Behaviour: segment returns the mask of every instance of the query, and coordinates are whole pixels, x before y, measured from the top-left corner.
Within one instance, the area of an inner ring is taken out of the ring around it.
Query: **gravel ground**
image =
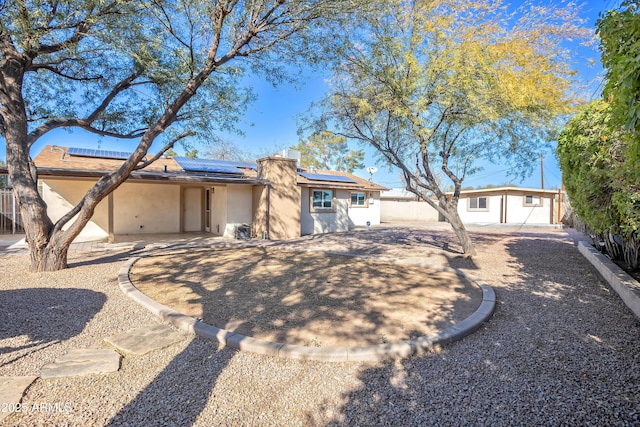
[[[456,244],[444,244],[454,236],[447,228],[414,226],[397,229],[387,227],[345,234],[307,237],[293,242],[258,243],[284,247],[308,247],[427,260],[433,264],[452,266],[480,277],[494,287],[498,301],[494,317],[473,335],[419,357],[376,363],[324,363],[277,359],[218,347],[213,342],[187,337],[179,344],[140,357],[124,357],[120,371],[104,375],[35,381],[22,400],[29,408],[34,403],[57,404],[70,411],[14,413],[6,419],[4,425],[133,425],[157,426],[212,425],[588,425],[640,425],[640,322],[577,251],[574,232],[476,228],[471,230],[479,253],[472,261],[459,257]],[[104,337],[158,322],[119,290],[115,277],[128,253],[71,253],[71,269],[53,273],[27,273],[27,255],[0,253],[0,376],[38,375],[40,368],[72,348],[99,347]]]

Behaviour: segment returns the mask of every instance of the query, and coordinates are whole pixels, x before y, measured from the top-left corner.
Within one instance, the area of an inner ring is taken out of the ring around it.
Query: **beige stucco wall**
[[[438,212],[426,202],[413,200],[382,200],[380,204],[380,216],[382,221],[408,221],[431,222],[437,222],[439,217]]]
[[[180,232],[180,187],[176,185],[167,185],[148,183],[127,182],[115,190],[113,194],[113,218],[115,234],[172,233]],[[56,221],[70,210],[75,204],[79,202],[89,188],[93,185],[95,181],[77,180],[53,179],[41,179],[42,185],[43,197],[48,207],[48,212],[51,218]],[[80,237],[108,237],[108,203],[106,197],[95,209],[93,217],[81,233]]]
[[[47,211],[50,218],[55,222],[72,209],[82,198],[90,187],[95,184],[95,181],[82,181],[58,179],[51,179],[47,178],[40,181],[42,185],[42,195],[43,199],[47,205]],[[92,219],[85,227],[78,237],[81,238],[102,238],[108,236],[108,206],[106,198],[96,207]]]
[[[126,182],[113,192],[113,216],[114,234],[174,233],[202,230],[204,219],[203,193],[206,186],[186,186],[182,188],[182,207],[181,203],[181,186],[177,184],[164,184],[133,182]],[[211,233],[234,238],[236,224],[252,223],[252,185],[244,184],[226,186],[213,186],[211,196]],[[42,181],[43,197],[48,206],[49,215],[55,221],[64,215],[79,201],[94,182],[83,180],[47,179]],[[108,237],[108,203],[106,198],[97,206],[93,218],[81,233],[81,237]],[[183,231],[180,222],[181,208],[183,217]]]
[[[270,189],[265,186],[256,186],[253,191],[253,221],[255,234],[260,237],[267,233],[270,239],[286,239],[300,236],[301,206],[301,194],[300,189],[297,185],[297,160],[278,157],[269,157],[258,160],[258,178],[268,180],[270,184]],[[267,216],[267,208],[269,204],[269,208]]]
[[[238,185],[230,185],[226,187],[226,214],[227,216],[224,231],[224,237],[234,238],[237,224],[250,224],[252,221],[252,185]],[[217,205],[214,205],[213,209],[216,209]]]
[[[212,205],[211,210],[211,233],[219,235],[223,235],[225,232],[227,221],[227,186],[217,186],[212,188],[211,201]]]
[[[114,191],[114,231],[115,235],[124,234],[169,233],[180,233],[180,185],[174,185],[147,183],[127,182]]]
[[[203,187],[185,187],[183,190],[183,200],[184,204],[183,208],[184,226],[184,231],[189,232],[202,231],[203,207]]]

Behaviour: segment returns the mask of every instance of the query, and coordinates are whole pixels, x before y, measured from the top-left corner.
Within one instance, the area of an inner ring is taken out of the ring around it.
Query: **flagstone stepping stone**
[[[163,324],[157,324],[152,326],[132,330],[113,336],[103,339],[106,343],[114,347],[121,352],[136,355],[143,355],[152,351],[162,349],[181,341],[185,339],[183,335],[177,332],[173,329]]]
[[[33,382],[38,377],[34,376],[20,376],[18,377],[0,377],[0,405],[2,405],[0,412],[0,423],[11,413],[21,411],[20,403],[25,391]]]
[[[119,368],[121,355],[117,352],[111,349],[73,349],[66,354],[56,359],[54,363],[47,364],[42,368],[40,377],[44,379],[87,375],[90,374],[116,372]]]

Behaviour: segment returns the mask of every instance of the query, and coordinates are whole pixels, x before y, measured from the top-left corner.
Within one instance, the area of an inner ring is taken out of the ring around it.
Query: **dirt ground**
[[[272,247],[258,244],[254,247],[212,247],[169,249],[141,259],[132,268],[130,277],[134,285],[151,298],[184,314],[197,317],[212,325],[255,338],[306,346],[331,347],[380,344],[423,336],[451,326],[469,316],[481,303],[481,293],[477,285],[453,273],[415,266],[410,266],[342,255],[295,251],[276,243]],[[343,252],[362,252],[344,247]]]

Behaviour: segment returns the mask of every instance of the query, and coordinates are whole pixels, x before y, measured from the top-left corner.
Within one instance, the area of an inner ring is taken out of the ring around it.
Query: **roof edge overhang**
[[[482,194],[499,193],[503,194],[506,192],[514,192],[534,194],[558,194],[558,192],[563,190],[553,189],[540,189],[532,188],[510,187],[497,187],[495,188],[482,189],[468,190],[462,190],[460,193],[461,196],[465,195],[474,194]],[[445,193],[447,195],[453,195],[453,192],[450,191]]]
[[[320,188],[354,190],[377,191],[387,191],[386,187],[377,187],[361,185],[357,183],[348,183],[348,184],[336,182],[331,182],[325,181],[323,182],[299,182],[296,184],[300,187],[316,188]]]
[[[127,181],[143,181],[173,183],[211,183],[234,184],[266,185],[269,181],[255,178],[237,178],[222,176],[193,176],[181,174],[169,173],[137,172],[132,172],[127,179]],[[38,168],[38,172],[39,176],[46,177],[77,179],[88,178],[100,178],[111,171],[86,171],[51,168]]]

